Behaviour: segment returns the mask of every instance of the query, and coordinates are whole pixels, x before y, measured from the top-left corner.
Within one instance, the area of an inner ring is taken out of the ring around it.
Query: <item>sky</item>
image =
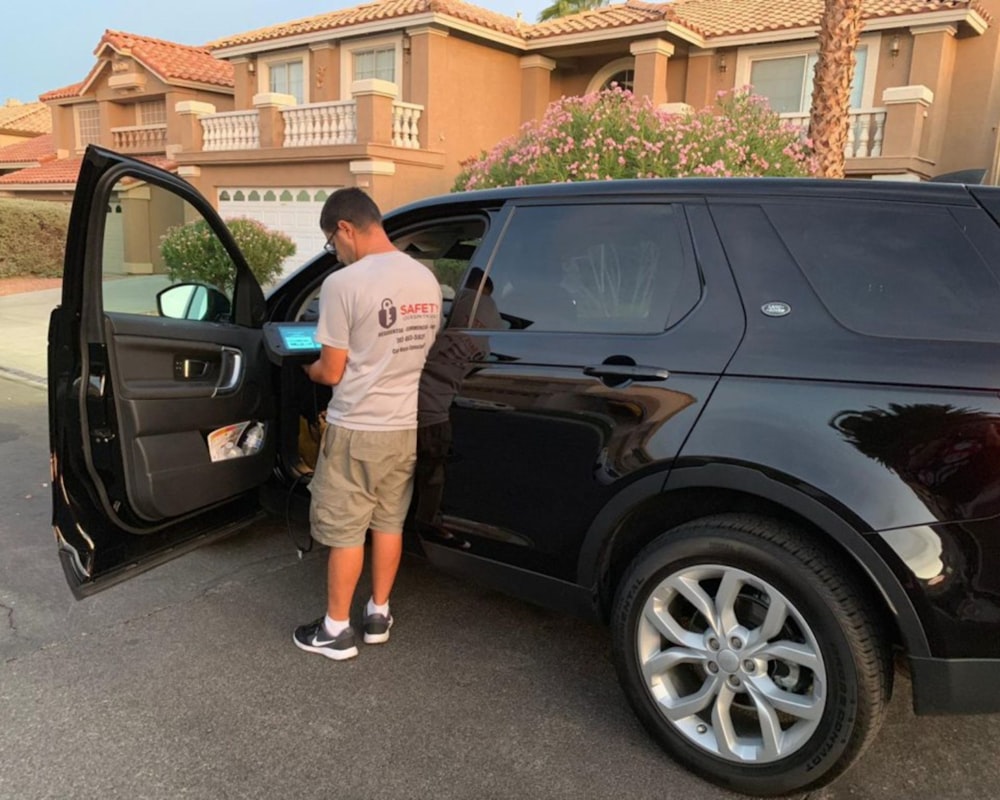
[[[25,102],[34,101],[41,93],[82,81],[96,62],[93,54],[106,28],[198,46],[224,36],[361,4],[361,0],[172,0],[22,0],[16,4],[16,12],[6,15],[9,21],[0,54],[0,105],[10,97]],[[476,0],[475,4],[511,16],[520,11],[525,20],[535,22],[539,12],[552,0]]]

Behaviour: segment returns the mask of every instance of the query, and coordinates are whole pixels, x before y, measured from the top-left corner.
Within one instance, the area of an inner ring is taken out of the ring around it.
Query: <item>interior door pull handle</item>
[[[208,372],[209,366],[208,362],[198,359],[185,358],[179,361],[175,365],[175,371],[178,377],[187,380],[197,379],[205,376]]]
[[[600,378],[618,378],[636,381],[662,381],[669,378],[669,370],[661,368],[639,365],[603,364],[596,366],[586,367],[583,371],[585,375]]]
[[[244,360],[243,353],[237,349],[226,347],[221,347],[221,366],[219,380],[213,393],[213,397],[232,393],[238,388],[242,381]]]

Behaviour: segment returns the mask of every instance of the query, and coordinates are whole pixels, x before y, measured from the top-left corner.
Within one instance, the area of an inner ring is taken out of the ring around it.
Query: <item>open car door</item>
[[[75,596],[83,597],[246,524],[260,514],[256,488],[267,480],[273,467],[275,401],[260,328],[266,313],[263,294],[225,225],[207,202],[184,180],[146,164],[92,146],[85,154],[72,209],[66,249],[62,301],[50,319],[48,368],[54,528],[65,573]],[[209,280],[172,284],[167,265],[183,269],[184,260]]]

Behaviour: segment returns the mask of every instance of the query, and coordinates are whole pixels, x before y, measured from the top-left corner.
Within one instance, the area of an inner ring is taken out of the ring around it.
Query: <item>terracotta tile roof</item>
[[[7,184],[65,184],[74,183],[77,179],[82,162],[82,158],[68,158],[51,161],[34,167],[29,167],[0,177],[0,185]]]
[[[412,16],[425,13],[436,13],[451,16],[495,31],[517,35],[529,25],[514,18],[458,0],[377,0],[377,1],[238,34],[210,42],[207,47],[214,50],[222,48],[267,41],[297,35],[336,29],[375,21]]]
[[[529,26],[522,34],[525,39],[532,40],[552,36],[610,29],[636,24],[660,21],[671,18],[664,6],[629,1],[625,3],[614,4],[591,10],[546,21]]]
[[[32,162],[40,162],[55,159],[55,154],[52,134],[44,134],[26,141],[0,148],[0,167],[4,164],[22,164]]]
[[[668,18],[706,37],[713,37],[782,30],[815,26],[819,24],[824,5],[823,0],[795,0],[791,2],[775,2],[771,0],[674,0],[668,3],[649,4],[636,0],[627,0],[626,6],[638,9],[649,9],[661,12]],[[866,20],[887,18],[911,14],[950,10],[972,9],[989,18],[976,0],[866,0],[863,6],[863,16]]]
[[[9,100],[0,107],[0,130],[22,132],[26,134],[39,134],[51,132],[52,126],[51,111],[44,103],[38,102],[24,104]]]
[[[53,184],[71,184],[77,181],[82,163],[82,156],[51,161],[36,167],[29,167],[0,177],[0,185],[11,184],[28,184],[32,185]],[[177,166],[175,162],[163,156],[140,156],[137,160],[168,170],[173,170]]]
[[[100,55],[103,49],[110,48],[120,54],[129,55],[168,82],[181,80],[225,87],[234,87],[234,70],[230,63],[216,58],[204,47],[196,47],[118,31],[106,30],[95,50],[95,55]],[[44,102],[77,97],[105,66],[105,61],[99,61],[85,80],[41,95],[39,99]]]
[[[229,87],[234,85],[233,68],[230,63],[214,58],[207,48],[190,46],[153,38],[117,31],[107,30],[94,52],[98,55],[107,44],[118,53],[132,55],[135,59],[167,80],[182,80]]]
[[[53,90],[40,95],[39,100],[44,102],[78,96],[83,86],[83,82],[78,82],[68,86]]]
[[[379,0],[372,2],[226,37],[209,43],[207,47],[213,50],[275,40],[293,36],[343,28],[364,23],[431,13],[446,15],[496,31],[532,40],[575,33],[593,32],[658,21],[674,22],[706,38],[817,26],[823,7],[823,0],[677,0],[663,4],[631,0],[536,24],[530,24],[460,0]],[[989,20],[988,15],[977,0],[866,0],[863,12],[866,20],[946,10],[973,9]]]

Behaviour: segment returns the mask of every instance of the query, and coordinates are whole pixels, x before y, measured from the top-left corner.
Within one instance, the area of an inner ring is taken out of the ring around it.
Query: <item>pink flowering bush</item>
[[[542,118],[525,124],[516,136],[501,141],[490,151],[462,163],[463,170],[455,181],[454,191],[524,184],[629,178],[709,176],[812,176],[817,170],[808,140],[771,110],[764,99],[743,88],[719,94],[716,105],[686,114],[669,114],[655,107],[649,97],[638,98],[618,87],[580,97],[564,98],[551,104]]]
[[[235,274],[235,266],[216,235],[203,219],[170,229],[161,239],[160,248],[169,278],[173,281],[202,281],[213,285],[226,292],[232,291]],[[286,234],[271,230],[258,221],[245,218],[236,218],[225,221],[258,282],[263,285],[279,276],[284,259],[295,254],[296,246]]]

